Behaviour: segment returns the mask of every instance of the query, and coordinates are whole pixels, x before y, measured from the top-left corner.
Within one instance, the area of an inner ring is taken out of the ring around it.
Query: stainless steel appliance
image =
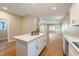
[[[69,52],[69,44],[67,40],[66,39],[65,37],[65,56],[68,56]]]

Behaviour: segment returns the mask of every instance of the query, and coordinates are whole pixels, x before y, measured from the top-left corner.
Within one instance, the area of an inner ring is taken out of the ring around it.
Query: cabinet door
[[[38,43],[39,47],[39,51],[38,49],[39,53],[40,54],[42,50],[43,50],[46,45],[47,41],[45,37],[45,35],[39,38],[39,45]]]
[[[46,35],[42,36],[33,41],[28,43],[28,55],[31,56],[38,56],[46,45],[47,41],[45,37],[45,36]]]
[[[38,47],[37,40],[35,40],[29,43],[28,44],[28,55],[31,56],[37,56],[38,54]]]
[[[79,56],[79,54],[74,47],[70,44],[69,45],[69,56]]]
[[[37,43],[38,47],[38,51],[37,49],[38,56],[40,54],[42,47],[42,43],[41,38],[36,39],[39,41]]]
[[[44,40],[43,40],[46,47],[47,43],[47,39],[45,35],[44,37]]]
[[[38,40],[39,44],[38,42],[39,47],[38,52],[40,54],[43,48],[44,43],[43,45],[43,40],[41,36]]]
[[[70,9],[70,21],[71,25],[79,25],[79,11],[78,13],[79,9],[79,4],[73,4],[71,8]]]

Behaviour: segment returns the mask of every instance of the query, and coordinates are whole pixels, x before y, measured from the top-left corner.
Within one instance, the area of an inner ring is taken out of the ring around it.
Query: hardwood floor
[[[64,55],[63,52],[63,42],[62,38],[58,35],[58,36],[52,39],[49,39],[48,43],[46,48],[42,51],[41,56],[63,56]],[[53,37],[53,36],[52,35],[52,37]]]
[[[54,38],[52,38],[53,36],[52,37],[51,35],[51,39],[49,39],[46,47],[42,52],[40,55],[41,56],[63,56],[63,51],[62,46],[63,48],[62,44],[63,45],[62,39],[59,35]],[[11,42],[9,43],[1,44],[0,47],[0,55],[5,56],[16,56],[16,42]]]
[[[1,44],[0,45],[0,55],[3,56],[16,56],[16,42],[14,41],[12,42],[6,43],[8,42]]]

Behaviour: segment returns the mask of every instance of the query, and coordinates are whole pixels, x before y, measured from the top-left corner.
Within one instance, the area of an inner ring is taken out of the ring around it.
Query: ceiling
[[[47,17],[40,17],[40,24],[47,24],[58,23],[62,23],[64,19],[64,16],[52,16],[54,17],[50,16],[45,16]]]
[[[68,11],[71,5],[71,3],[0,3],[0,9],[3,10],[4,10],[3,7],[7,7],[9,9],[5,10],[5,11],[16,14],[16,15],[23,16],[29,15],[34,16],[44,16],[55,15],[53,16],[65,15]],[[57,7],[57,9],[56,10],[52,10],[52,7]]]
[[[69,10],[69,8],[70,8],[72,4],[70,3],[0,3],[0,9],[11,13],[15,14],[19,16],[24,16],[28,15],[33,16],[41,17],[40,21],[41,19],[41,23],[50,23],[54,22],[57,23],[61,23],[63,19],[67,14]],[[7,7],[9,9],[5,10],[3,9],[3,7]],[[56,10],[51,9],[54,7],[56,7]]]

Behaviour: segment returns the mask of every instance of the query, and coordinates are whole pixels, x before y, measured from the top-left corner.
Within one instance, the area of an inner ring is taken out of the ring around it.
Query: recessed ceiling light
[[[54,10],[56,10],[56,7],[51,8]]]
[[[5,10],[9,9],[7,7],[3,7],[4,11]]]

